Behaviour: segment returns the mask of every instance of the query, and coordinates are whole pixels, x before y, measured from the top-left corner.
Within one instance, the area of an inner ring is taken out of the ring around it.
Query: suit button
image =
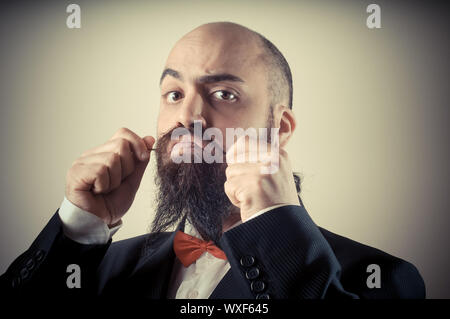
[[[254,265],[255,263],[255,258],[253,256],[247,255],[245,256],[243,256],[240,260],[240,264],[244,267],[250,267]]]
[[[45,254],[43,250],[38,250],[34,255],[34,259],[38,262],[42,260],[43,259]]]
[[[260,280],[256,280],[256,281],[251,282],[251,290],[254,292],[259,293],[264,291],[266,287],[266,286],[264,282]]]
[[[27,268],[22,268],[20,271],[20,277],[23,281],[24,280],[27,278],[28,278],[29,274],[29,272]]]
[[[26,263],[25,265],[28,270],[32,270],[34,268],[35,264],[34,260],[33,259],[29,259]]]
[[[265,293],[261,293],[263,294],[258,294],[256,297],[256,299],[270,299],[270,298],[269,294]]]
[[[246,273],[246,278],[250,280],[256,279],[259,276],[260,272],[258,268],[256,267],[252,267],[254,268],[250,268]]]
[[[13,278],[13,279],[11,283],[12,288],[17,288],[21,283],[21,279],[20,277],[17,277]]]

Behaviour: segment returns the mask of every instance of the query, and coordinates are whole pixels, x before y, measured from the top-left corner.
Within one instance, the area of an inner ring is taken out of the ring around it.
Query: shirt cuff
[[[122,225],[121,219],[116,226],[109,228],[105,222],[95,215],[79,208],[72,203],[65,197],[59,209],[59,215],[62,222],[63,233],[72,240],[81,244],[106,244]]]
[[[277,205],[271,206],[267,208],[261,210],[249,217],[246,221],[246,222],[263,214],[267,212],[280,207],[292,205],[290,204],[279,204]]]

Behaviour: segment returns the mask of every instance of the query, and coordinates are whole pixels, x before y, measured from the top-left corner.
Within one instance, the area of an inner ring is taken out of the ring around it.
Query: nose
[[[206,104],[203,98],[199,93],[196,92],[189,95],[185,96],[181,107],[178,113],[178,126],[182,126],[188,128],[193,127],[195,121],[201,121],[203,129],[206,127],[206,120],[203,115],[205,110]]]

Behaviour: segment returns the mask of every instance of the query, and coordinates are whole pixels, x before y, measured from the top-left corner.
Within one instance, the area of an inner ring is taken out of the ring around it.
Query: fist
[[[74,161],[66,176],[65,196],[72,204],[99,217],[108,225],[112,225],[118,222],[131,206],[143,175],[150,158],[150,151],[155,141],[154,137],[148,136],[142,138],[127,128],[121,128],[106,143],[85,152],[78,159]]]
[[[292,171],[286,151],[273,147],[269,144],[266,151],[262,152],[256,152],[253,150],[258,150],[257,140],[250,138],[242,137],[236,141],[234,145],[228,149],[226,156],[228,165],[226,172],[226,180],[224,187],[226,193],[232,204],[240,209],[241,218],[243,222],[259,211],[272,206],[280,204],[293,205],[300,205],[297,193]],[[245,147],[238,147],[242,142],[245,142]]]

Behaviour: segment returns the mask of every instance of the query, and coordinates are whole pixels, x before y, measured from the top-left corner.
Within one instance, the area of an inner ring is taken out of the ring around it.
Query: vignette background
[[[200,24],[215,21],[230,21],[242,24],[264,35],[278,46],[290,63],[294,84],[294,109],[299,125],[287,149],[293,166],[303,177],[302,197],[310,215],[317,224],[332,231],[410,261],[418,268],[424,278],[429,298],[450,298],[448,234],[450,201],[449,196],[449,84],[448,5],[442,2],[396,1],[236,1],[176,1],[13,1],[0,3],[0,159],[1,213],[0,236],[0,273],[4,272],[12,261],[29,246],[59,206],[64,195],[65,174],[73,161],[85,150],[103,143],[119,128],[125,126],[141,135],[155,134],[159,100],[158,80],[170,48],[183,35]],[[145,233],[152,219],[154,160],[152,160],[131,209],[123,219],[124,225],[113,239],[118,240]],[[381,6],[382,29],[370,30],[365,26],[367,5],[374,2]],[[66,24],[66,6],[74,2],[81,6],[82,29],[67,29]]]

